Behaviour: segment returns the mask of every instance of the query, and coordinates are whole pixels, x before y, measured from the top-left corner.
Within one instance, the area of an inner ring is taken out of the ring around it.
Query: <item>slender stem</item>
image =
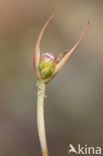
[[[45,130],[44,115],[44,103],[45,89],[45,83],[44,85],[43,81],[38,81],[38,93],[37,97],[38,95],[37,102],[37,121],[38,129],[38,133],[40,141],[40,142],[42,153],[43,156],[48,156],[48,149],[46,141],[46,134]]]

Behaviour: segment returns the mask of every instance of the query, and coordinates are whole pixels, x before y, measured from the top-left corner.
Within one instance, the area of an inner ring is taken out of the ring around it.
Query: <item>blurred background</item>
[[[46,95],[49,97],[45,101],[45,119],[49,152],[51,156],[67,156],[68,154],[69,144],[73,144],[76,148],[78,144],[92,146],[103,146],[103,66],[103,1],[93,0],[56,0],[25,0],[0,0],[0,156],[41,156],[41,151],[38,137],[36,119],[36,97],[37,93],[36,80],[33,67],[33,57],[34,49],[37,37],[43,25],[52,14],[56,15],[45,31],[41,44],[41,52],[52,52],[56,56],[61,52],[69,48],[72,48],[79,38],[81,33],[89,20],[90,20],[91,24],[80,46],[68,61],[61,71],[51,83],[47,85]]]

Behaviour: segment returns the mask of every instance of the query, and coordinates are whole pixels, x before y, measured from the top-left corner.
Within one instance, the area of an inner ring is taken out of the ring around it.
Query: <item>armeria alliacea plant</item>
[[[62,68],[68,59],[76,49],[77,49],[81,42],[86,32],[89,25],[89,21],[88,23],[81,35],[79,40],[72,49],[64,51],[56,57],[55,57],[49,53],[45,53],[41,54],[40,51],[40,42],[43,35],[44,31],[48,24],[54,16],[55,15],[52,15],[45,24],[42,29],[39,35],[36,43],[34,55],[33,60],[34,68],[37,80],[38,87],[37,102],[37,119],[38,131],[40,142],[42,153],[43,156],[48,156],[48,150],[46,140],[45,126],[44,121],[44,104],[45,90],[46,84],[52,80]]]

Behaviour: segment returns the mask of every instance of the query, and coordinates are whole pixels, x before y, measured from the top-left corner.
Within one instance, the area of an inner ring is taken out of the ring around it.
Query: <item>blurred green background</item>
[[[55,14],[55,18],[51,22],[46,30],[41,43],[41,52],[53,52],[55,56],[61,52],[73,46],[79,38],[82,31],[89,19],[91,23],[85,37],[80,46],[68,61],[61,71],[51,83],[47,85],[46,95],[49,97],[45,101],[45,114],[47,137],[50,156],[67,156],[70,142],[76,147],[78,144],[92,146],[102,146],[103,142],[103,67],[103,1],[93,0],[51,0],[0,0],[0,156],[41,156],[41,152],[38,137],[36,119],[36,96],[37,92],[36,83],[33,66],[33,57],[34,49],[37,37],[43,25],[52,14]]]

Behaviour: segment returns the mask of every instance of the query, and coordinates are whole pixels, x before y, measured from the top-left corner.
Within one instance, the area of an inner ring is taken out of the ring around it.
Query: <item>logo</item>
[[[78,154],[76,155],[83,154],[81,155],[86,154],[84,155],[88,154],[86,155],[92,155],[90,154],[94,155],[98,155],[102,154],[102,150],[101,147],[97,146],[99,147],[90,147],[87,145],[82,146],[79,144],[78,144],[76,149],[72,144],[69,144],[69,147],[68,154],[73,153]]]

